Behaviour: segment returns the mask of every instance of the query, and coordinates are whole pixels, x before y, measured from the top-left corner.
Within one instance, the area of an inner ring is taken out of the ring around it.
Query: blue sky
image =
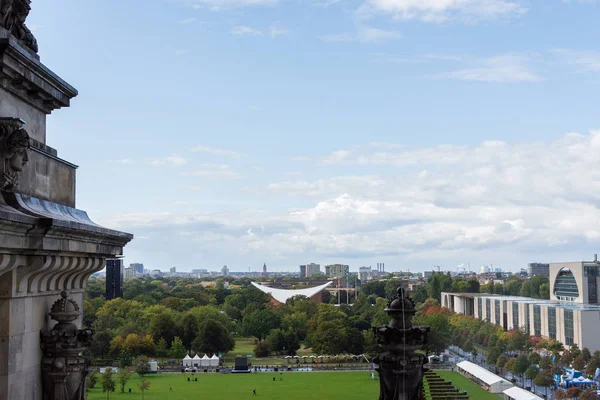
[[[56,111],[48,120],[48,144],[58,149],[60,156],[78,165],[78,208],[87,210],[93,219],[106,226],[134,233],[137,238],[125,248],[126,262],[142,262],[151,268],[217,269],[225,263],[233,270],[259,269],[264,261],[273,270],[296,270],[299,263],[348,263],[352,269],[385,261],[388,270],[421,270],[437,264],[452,270],[461,263],[477,269],[482,263],[517,270],[528,262],[590,259],[597,250],[600,191],[598,151],[600,147],[597,94],[600,87],[599,1],[444,0],[155,0],[139,1],[35,0],[28,22],[39,41],[41,61],[81,91],[70,109]]]

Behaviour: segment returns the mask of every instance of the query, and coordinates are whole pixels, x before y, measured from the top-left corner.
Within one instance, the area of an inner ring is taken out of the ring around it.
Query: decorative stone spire
[[[415,304],[406,294],[403,288],[399,287],[395,296],[389,301],[385,311],[392,319],[387,326],[373,328],[380,352],[374,359],[380,379],[380,395],[379,400],[423,400],[423,385],[422,381],[424,372],[425,356],[416,352],[427,344],[430,328],[425,326],[412,327],[412,319],[416,312]]]
[[[94,332],[90,329],[80,330],[73,322],[80,316],[79,306],[74,300],[70,299],[67,291],[63,291],[60,298],[53,305],[48,315],[54,320],[58,322],[53,329],[41,332],[41,345],[44,355],[42,359],[42,376],[46,400],[79,400],[85,398],[85,377],[87,373],[87,366],[85,360],[80,353],[90,346]]]

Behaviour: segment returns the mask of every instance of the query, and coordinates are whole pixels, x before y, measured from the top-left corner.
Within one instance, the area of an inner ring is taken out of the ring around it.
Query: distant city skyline
[[[477,267],[490,263],[513,271],[533,262],[589,259],[598,249],[600,210],[600,123],[597,110],[600,69],[598,1],[471,0],[467,1],[342,0],[338,1],[173,0],[144,2],[109,0],[99,2],[73,1],[64,8],[49,0],[36,0],[27,22],[39,42],[41,61],[80,91],[69,111],[57,110],[48,117],[47,144],[60,150],[58,156],[78,165],[77,206],[100,225],[133,233],[136,237],[125,249],[126,260],[141,260],[149,269],[177,267],[177,271],[226,264],[235,270],[262,265],[266,258],[269,270],[294,269],[310,260],[324,264],[345,263],[355,269],[385,261],[388,270],[425,270],[436,264],[448,269],[465,262]]]

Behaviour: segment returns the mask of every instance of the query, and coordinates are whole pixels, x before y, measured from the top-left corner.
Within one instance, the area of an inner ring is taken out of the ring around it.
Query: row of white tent
[[[196,354],[193,358],[188,355],[182,359],[183,367],[219,367],[219,358],[216,354],[209,358],[206,354],[201,358]]]

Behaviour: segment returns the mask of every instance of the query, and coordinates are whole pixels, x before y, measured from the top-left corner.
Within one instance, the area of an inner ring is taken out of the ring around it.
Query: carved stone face
[[[13,4],[13,0],[2,0],[0,4],[0,18],[6,18],[12,11]],[[1,20],[0,22],[4,22],[6,21]]]
[[[28,4],[24,1],[23,1],[16,7],[15,8],[16,18],[18,22],[23,23],[25,22],[28,15],[30,11],[30,8]]]
[[[14,154],[9,160],[9,164],[11,169],[18,172],[22,171],[23,167],[27,164],[29,160],[26,148],[22,147],[16,150]]]

